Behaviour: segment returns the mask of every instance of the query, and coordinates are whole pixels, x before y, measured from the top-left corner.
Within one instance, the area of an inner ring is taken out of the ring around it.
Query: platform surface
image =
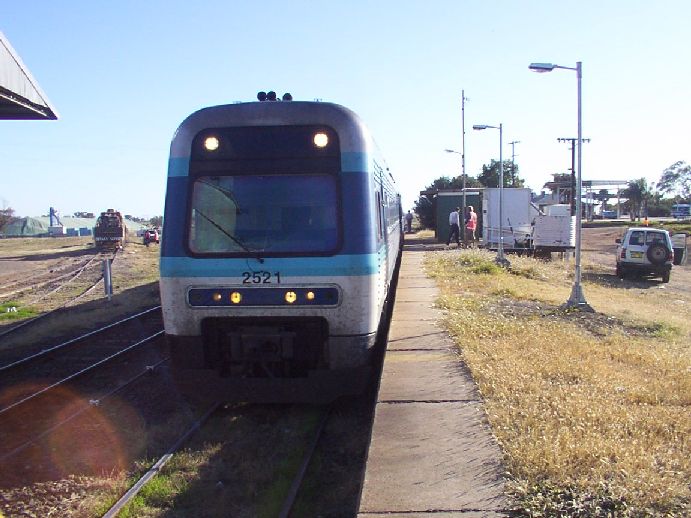
[[[362,518],[391,517],[421,518],[432,515],[436,517],[491,518],[508,516],[509,502],[505,496],[502,476],[501,451],[487,423],[483,404],[471,375],[459,356],[456,347],[441,325],[442,311],[434,307],[437,291],[434,281],[425,275],[423,264],[425,247],[406,245],[403,255],[393,315],[383,369],[358,516]]]

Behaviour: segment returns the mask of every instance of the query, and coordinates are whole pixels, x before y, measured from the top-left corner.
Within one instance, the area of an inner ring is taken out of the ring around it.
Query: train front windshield
[[[202,176],[195,179],[192,192],[188,246],[194,254],[244,255],[325,254],[336,252],[339,241],[339,235],[337,211],[338,203],[337,176],[325,174],[302,174],[260,175],[243,174],[224,176]]]

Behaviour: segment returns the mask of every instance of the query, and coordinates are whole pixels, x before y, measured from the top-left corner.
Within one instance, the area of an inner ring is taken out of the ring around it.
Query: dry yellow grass
[[[447,323],[485,398],[489,421],[505,452],[507,466],[514,480],[513,487],[526,516],[610,516],[605,512],[616,510],[616,516],[684,515],[690,511],[691,458],[688,442],[691,426],[691,373],[689,300],[665,301],[665,294],[622,289],[605,283],[584,283],[589,303],[597,310],[595,314],[559,311],[558,306],[568,298],[572,281],[564,264],[539,262],[529,258],[511,257],[512,272],[496,267],[493,254],[478,250],[458,251],[430,253],[427,262],[428,272],[436,277],[441,289],[440,306],[447,310]]]

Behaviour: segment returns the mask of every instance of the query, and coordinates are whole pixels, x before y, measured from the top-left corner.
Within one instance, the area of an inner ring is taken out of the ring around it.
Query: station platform
[[[487,424],[482,401],[470,373],[456,352],[454,343],[439,323],[443,313],[433,305],[438,293],[433,280],[425,275],[423,267],[424,252],[440,245],[426,245],[419,241],[407,239],[405,244],[374,421],[358,515],[362,518],[389,517],[419,518],[432,515],[441,518],[496,518],[508,515],[509,501],[504,495],[504,483],[502,478],[501,451]]]

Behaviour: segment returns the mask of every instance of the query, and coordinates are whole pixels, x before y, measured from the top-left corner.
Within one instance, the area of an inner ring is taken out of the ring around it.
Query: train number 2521
[[[243,278],[243,284],[265,284],[280,283],[280,272],[258,271],[252,272],[243,272],[242,276]]]

